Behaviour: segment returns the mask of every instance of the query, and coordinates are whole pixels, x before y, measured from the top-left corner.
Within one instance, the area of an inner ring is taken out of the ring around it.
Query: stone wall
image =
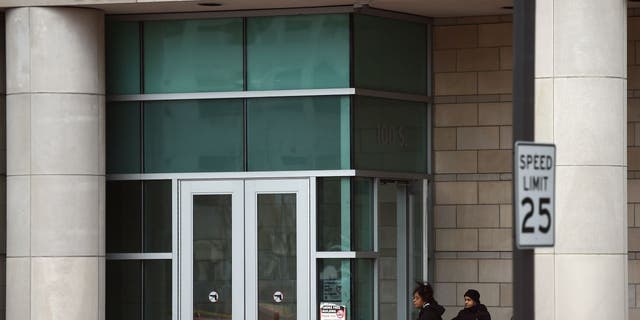
[[[509,320],[512,313],[512,269],[511,262],[512,238],[511,234],[512,216],[511,202],[512,116],[512,55],[511,16],[435,19],[433,33],[434,106],[435,224],[435,281],[436,299],[447,308],[445,319],[452,318],[463,305],[463,294],[469,287],[480,290],[482,303],[486,304],[495,320]]]
[[[627,84],[628,94],[628,110],[627,114],[628,128],[627,142],[628,146],[628,226],[629,274],[629,319],[640,320],[640,10],[629,10],[628,27],[627,57],[628,65],[628,80]]]

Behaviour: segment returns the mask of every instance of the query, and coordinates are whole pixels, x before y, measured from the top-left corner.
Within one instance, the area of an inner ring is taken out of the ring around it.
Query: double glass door
[[[309,267],[310,256],[309,233],[309,179],[288,179],[284,180],[249,180],[181,181],[180,186],[180,234],[179,238],[180,256],[179,272],[180,276],[179,307],[180,319],[209,320],[248,319],[271,320],[303,319],[308,316],[310,300],[308,286],[310,280]]]

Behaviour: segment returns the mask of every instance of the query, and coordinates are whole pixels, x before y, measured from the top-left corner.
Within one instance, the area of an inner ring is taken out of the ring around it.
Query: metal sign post
[[[535,0],[514,0],[513,31],[513,141],[534,141],[534,78],[535,56]],[[516,245],[516,220],[514,217],[513,238],[513,294],[514,320],[535,320],[534,309],[534,257],[532,249],[520,250]]]

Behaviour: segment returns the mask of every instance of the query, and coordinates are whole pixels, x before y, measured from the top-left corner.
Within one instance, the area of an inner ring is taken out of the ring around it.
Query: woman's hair
[[[434,292],[432,286],[427,282],[422,283],[420,282],[416,282],[418,286],[414,289],[413,293],[415,296],[416,292],[426,303],[433,303],[437,304],[437,302],[434,298]]]

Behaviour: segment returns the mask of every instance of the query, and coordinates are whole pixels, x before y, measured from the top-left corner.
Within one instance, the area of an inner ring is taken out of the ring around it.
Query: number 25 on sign
[[[516,239],[516,246],[521,249],[553,246],[555,238],[554,226],[555,192],[555,168],[556,164],[555,145],[549,144],[539,144],[519,141],[515,143],[514,152],[514,204]]]

